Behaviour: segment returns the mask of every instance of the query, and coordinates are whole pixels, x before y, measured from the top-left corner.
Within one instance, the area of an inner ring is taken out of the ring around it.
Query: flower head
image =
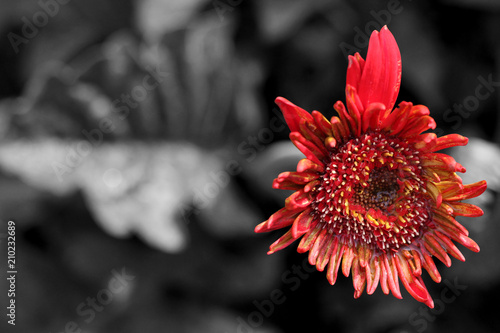
[[[296,172],[283,172],[273,182],[273,188],[296,191],[285,200],[285,206],[255,228],[255,232],[266,232],[291,226],[285,234],[270,246],[269,255],[286,247],[299,238],[298,253],[309,252],[309,263],[320,271],[327,270],[327,279],[333,286],[340,268],[346,277],[352,272],[355,299],[359,297],[365,288],[371,295],[380,283],[383,292],[402,299],[398,280],[415,299],[433,308],[433,301],[423,282],[422,273],[424,268],[436,283],[442,279],[433,260],[434,256],[449,267],[451,263],[450,255],[462,261],[464,257],[455,245],[454,241],[475,252],[479,251],[478,245],[468,237],[468,231],[456,221],[455,216],[479,216],[483,214],[481,208],[461,201],[481,195],[487,189],[485,180],[465,186],[456,172],[465,172],[465,168],[455,161],[452,157],[436,151],[455,146],[467,145],[468,139],[457,134],[438,137],[433,133],[422,133],[436,127],[427,107],[406,102],[393,109],[399,91],[401,79],[401,57],[397,43],[387,27],[374,31],[370,38],[366,62],[358,53],[349,57],[346,85],[346,107],[340,100],[333,106],[339,115],[329,121],[317,110],[310,113],[281,97],[276,100],[291,131],[290,139],[306,158],[299,161]]]

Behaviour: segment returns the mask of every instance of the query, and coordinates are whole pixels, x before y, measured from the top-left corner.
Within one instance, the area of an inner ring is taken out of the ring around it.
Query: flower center
[[[386,210],[390,207],[392,207],[396,198],[399,187],[396,180],[397,178],[395,174],[386,168],[380,168],[372,171],[367,182],[368,186],[364,187],[360,184],[356,184],[354,187],[354,194],[351,201],[356,205],[360,205],[367,208]]]
[[[409,244],[420,235],[422,230],[431,221],[430,206],[430,198],[426,192],[419,159],[419,152],[404,141],[386,136],[381,133],[367,133],[344,144],[330,155],[331,161],[326,168],[320,184],[315,190],[313,205],[314,212],[322,223],[326,224],[330,233],[338,235],[347,243],[363,243],[381,251],[394,250]]]

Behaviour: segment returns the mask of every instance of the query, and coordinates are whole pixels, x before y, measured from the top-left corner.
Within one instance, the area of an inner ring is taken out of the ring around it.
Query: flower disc
[[[401,140],[384,136],[383,134],[367,133],[358,138],[352,139],[330,155],[331,162],[327,166],[319,184],[313,191],[314,200],[312,204],[315,215],[321,223],[325,223],[329,233],[340,236],[345,244],[356,245],[362,244],[379,251],[396,250],[402,246],[411,244],[414,238],[419,236],[423,227],[429,226],[430,216],[430,199],[426,193],[419,157],[419,152]]]

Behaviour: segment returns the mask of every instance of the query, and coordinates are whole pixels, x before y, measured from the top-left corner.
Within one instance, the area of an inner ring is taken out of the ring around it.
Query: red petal
[[[323,271],[330,259],[332,253],[337,250],[336,249],[338,244],[338,237],[332,237],[331,234],[328,238],[328,242],[324,245],[316,261],[316,267],[318,271]]]
[[[374,293],[379,282],[380,277],[381,273],[381,265],[379,257],[372,257],[370,263],[366,266],[367,288],[367,293],[370,295]]]
[[[299,131],[299,124],[302,119],[308,121],[312,123],[314,121],[312,115],[300,107],[295,105],[286,99],[282,97],[275,98],[275,103],[279,106],[285,118],[285,120],[291,132]]]
[[[361,267],[366,267],[373,256],[372,257],[372,252],[368,247],[364,246],[359,246],[358,249],[358,256]]]
[[[359,265],[358,257],[356,256],[353,261],[352,268],[352,273],[353,285],[355,290],[354,297],[356,299],[360,297],[366,285],[366,270],[362,268],[360,264]]]
[[[269,250],[267,254],[271,254],[276,252],[286,247],[292,243],[297,239],[292,237],[291,231],[289,231],[286,233],[276,241],[270,246],[270,252]]]
[[[352,247],[348,247],[344,252],[343,256],[342,265],[342,271],[345,276],[348,277],[351,269],[352,263],[355,257],[354,250]]]
[[[438,210],[434,210],[435,214],[433,219],[435,223],[439,225],[441,228],[445,228],[449,233],[456,234],[461,234],[468,235],[468,233],[467,229],[463,226],[451,216],[445,212],[440,209],[436,209]]]
[[[284,172],[279,174],[278,179],[286,179],[297,184],[305,185],[306,184],[313,180],[318,178],[318,174],[316,173],[302,172]]]
[[[312,247],[309,251],[309,253],[308,260],[311,265],[316,265],[316,261],[323,247],[327,242],[330,237],[329,236],[331,235],[327,235],[328,231],[325,227],[320,233],[316,239]]]
[[[285,206],[288,210],[293,211],[303,210],[304,209],[309,206],[312,200],[312,199],[309,193],[307,193],[302,190],[295,192],[291,195],[285,200]]]
[[[486,181],[484,180],[472,184],[464,185],[462,190],[461,188],[457,193],[452,196],[443,198],[447,201],[458,201],[466,199],[468,199],[476,197],[480,195],[486,190],[487,186]]]
[[[350,85],[346,85],[346,101],[349,112],[350,127],[355,136],[360,136],[361,132],[362,117],[363,107],[356,92],[356,89]]]
[[[304,235],[299,244],[297,250],[298,253],[304,253],[308,251],[316,239],[319,233],[322,229],[322,227],[317,224],[316,224],[314,228],[310,228],[310,230]]]
[[[348,57],[348,64],[346,82],[346,86],[350,85],[351,86],[355,88],[357,88],[359,84],[365,63],[364,59],[363,59],[358,52],[354,56],[350,55]]]
[[[339,268],[345,247],[345,245],[341,244],[337,244],[335,249],[333,250],[327,270],[327,279],[331,285],[334,285],[336,281],[338,273]]]
[[[441,261],[448,267],[452,266],[451,265],[451,260],[441,245],[436,239],[434,235],[428,233],[426,234],[425,234],[423,238],[425,247],[429,252]]]
[[[381,271],[380,278],[380,285],[382,290],[384,294],[388,295],[390,291],[388,284],[388,275],[387,270],[381,258],[379,259],[381,268],[380,266]]]
[[[297,191],[303,189],[303,188],[306,183],[302,184],[298,183],[299,182],[294,182],[292,178],[287,176],[292,172],[284,172],[286,173],[281,173],[277,178],[273,180],[272,187],[276,189],[288,190],[292,190]]]
[[[419,150],[423,152],[431,152],[436,151],[435,147],[437,142],[437,137],[435,133],[423,133],[414,138],[415,142],[414,147]]]
[[[451,240],[448,236],[436,230],[434,232],[436,236],[439,240],[443,247],[445,248],[447,252],[457,259],[461,261],[465,261],[465,257],[463,255]]]
[[[332,117],[331,119],[332,131],[335,139],[338,141],[349,137],[349,129],[345,127],[338,117]],[[337,102],[334,107],[335,109],[337,106],[337,104],[342,107],[344,107],[344,106],[341,102]]]
[[[309,230],[314,217],[310,214],[312,211],[312,209],[307,209],[298,216],[293,223],[291,230],[293,238],[297,238],[305,234]]]
[[[434,282],[439,283],[441,282],[441,276],[439,272],[436,267],[431,255],[426,252],[425,248],[421,250],[422,255],[424,260],[422,262],[423,267],[424,267],[433,280]]]
[[[456,162],[454,158],[448,155],[440,153],[430,153],[424,155],[422,159],[422,165],[425,167],[430,167],[434,169],[439,169],[446,170],[452,172],[465,172],[465,168],[463,166]]]
[[[283,228],[288,226],[292,224],[295,220],[298,214],[297,212],[290,211],[286,208],[282,208],[272,215],[270,217],[267,221],[263,222],[256,226],[254,231],[257,233],[266,232]]]
[[[477,243],[470,238],[462,234],[450,234],[450,237],[461,244],[468,248],[470,250],[474,252],[478,252],[481,250],[480,249]]]
[[[325,147],[326,147],[331,150],[334,150],[337,145],[337,141],[332,137],[327,137],[325,140]]]
[[[321,164],[316,164],[310,160],[305,158],[299,161],[297,167],[297,171],[300,172],[316,172],[320,173],[324,172],[324,166]]]
[[[331,126],[330,122],[325,118],[323,114],[317,111],[312,111],[312,115],[314,119],[315,123],[319,130],[321,130],[325,137],[328,137],[333,135],[332,133]]]
[[[311,142],[320,151],[325,155],[328,155],[328,152],[324,144],[324,139],[326,138],[321,131],[318,130],[316,126],[311,125],[304,120],[301,120],[299,126],[300,132],[304,137],[307,141]],[[320,133],[315,133],[318,132]],[[319,134],[320,136],[317,135]]]
[[[427,106],[423,105],[413,105],[411,109],[409,115],[409,119],[410,121],[414,121],[424,116],[430,115],[430,112]]]
[[[367,108],[363,115],[363,124],[362,128],[365,133],[369,127],[370,128],[376,130],[380,128],[381,124],[380,119],[380,115],[385,112],[386,109],[384,104],[378,103],[372,103],[367,106]]]
[[[381,103],[385,105],[387,110],[391,110],[394,105],[399,91],[401,79],[401,55],[397,44],[391,32],[384,26],[380,32],[374,31],[370,38],[366,61],[358,85],[353,84],[365,108],[372,103]],[[355,69],[350,77],[355,77]]]
[[[422,302],[429,306],[431,308],[433,308],[433,301],[422,280],[420,276],[414,276],[406,259],[407,258],[403,258],[399,255],[395,255],[395,262],[397,267],[398,273],[406,289],[417,301]]]
[[[467,145],[468,141],[468,138],[457,134],[450,134],[437,138],[436,143],[437,144],[433,147],[431,151],[437,151],[448,148],[458,146],[463,146]]]
[[[307,183],[304,187],[304,192],[308,193],[312,191],[320,185],[321,181],[317,179]]]
[[[413,250],[411,250],[411,257],[408,259],[414,259],[412,260],[408,260],[408,262],[410,265],[412,269],[414,275],[419,275],[419,277],[422,273],[422,265],[419,253],[419,251]]]
[[[348,136],[352,133],[350,132],[354,133],[356,126],[356,124],[354,124],[354,120],[352,118],[349,114],[343,103],[339,101],[337,101],[334,105],[334,109],[336,110],[339,115],[341,121],[339,122],[343,125],[344,131],[344,135],[342,136],[346,137]],[[334,125],[333,118],[332,119],[332,125]]]
[[[473,217],[478,217],[483,215],[484,213],[482,209],[474,205],[468,203],[460,202],[454,202],[448,204],[453,208],[454,212],[455,215]]]
[[[401,102],[398,107],[392,112],[391,112],[382,125],[382,128],[390,130],[390,133],[395,135],[404,129],[409,119],[413,104],[409,102]]]
[[[389,288],[394,296],[399,299],[403,299],[402,298],[399,286],[397,269],[395,266],[394,260],[395,260],[393,255],[389,257],[385,254],[384,253],[382,257],[386,272],[387,272],[387,283]]]
[[[442,195],[440,191],[436,185],[432,182],[427,182],[426,187],[428,192],[434,200],[436,202],[436,206],[438,209],[441,205],[442,201]]]
[[[291,132],[289,136],[293,144],[309,159],[317,164],[323,164],[322,160],[326,157],[322,150],[314,144],[306,139],[301,133],[297,132]]]
[[[408,128],[407,130],[402,132],[402,136],[408,138],[415,136],[429,129],[435,129],[436,125],[435,121],[432,117],[428,116],[422,116],[422,117],[415,121],[409,124],[408,123]]]

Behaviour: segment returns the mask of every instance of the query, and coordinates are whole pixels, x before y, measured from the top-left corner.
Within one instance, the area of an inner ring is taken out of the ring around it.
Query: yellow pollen
[[[371,222],[377,225],[377,226],[379,225],[378,221],[369,214],[366,214],[366,218]]]

